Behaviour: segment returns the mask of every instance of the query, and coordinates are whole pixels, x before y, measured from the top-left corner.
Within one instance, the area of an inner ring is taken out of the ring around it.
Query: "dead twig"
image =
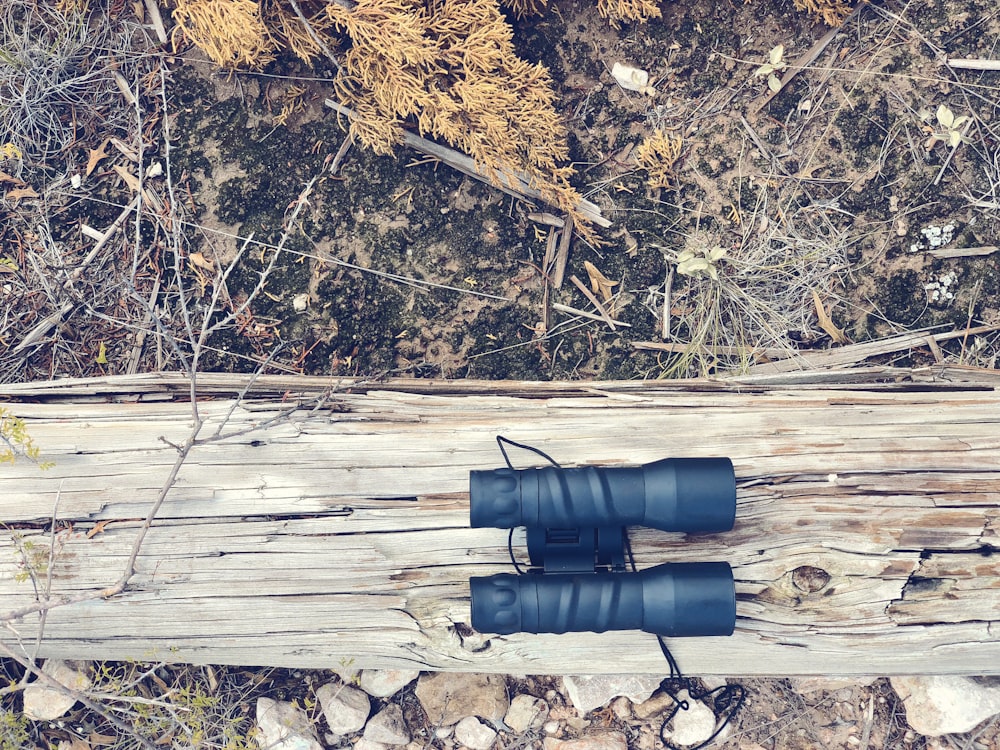
[[[447,146],[431,141],[404,129],[403,140],[404,145],[441,161],[451,167],[490,186],[495,187],[521,200],[529,202],[545,202],[541,192],[532,186],[529,179],[522,175],[501,176],[508,179],[492,179],[483,173],[472,158]],[[590,221],[603,228],[611,227],[611,222],[601,214],[601,207],[582,198],[576,208]],[[326,99],[324,104],[350,119],[354,116],[353,110],[331,99]]]
[[[559,232],[559,239],[555,259],[555,265],[552,278],[554,288],[559,289],[562,285],[566,269],[573,231],[573,222],[571,218],[566,216],[564,226]]]
[[[777,90],[769,90],[768,94],[755,102],[749,107],[748,112],[751,116],[756,115],[768,104],[801,72],[813,63],[840,32],[841,26],[830,30],[807,51],[801,55],[792,63],[788,66],[788,70],[780,80]],[[850,15],[852,16],[858,11],[856,10]]]
[[[564,304],[558,303],[552,303],[552,309],[568,314],[585,318],[596,321],[605,321],[605,318],[596,314],[580,310]],[[615,326],[627,327],[631,327],[630,323],[619,321],[615,321]]]
[[[961,58],[949,58],[946,63],[953,68],[986,71],[996,71],[1000,70],[1000,60],[977,59]]]
[[[616,323],[602,303],[598,299],[575,275],[571,275],[570,280],[584,295],[595,307],[599,311],[601,320],[608,324],[612,331],[617,331]]]

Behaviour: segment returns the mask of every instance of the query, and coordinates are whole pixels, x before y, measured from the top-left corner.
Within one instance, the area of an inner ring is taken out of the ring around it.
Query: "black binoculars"
[[[504,574],[471,578],[472,625],[476,630],[501,634],[639,629],[662,636],[700,636],[731,635],[735,627],[735,590],[732,568],[725,562],[667,563],[636,572],[625,572],[626,526],[641,525],[665,531],[698,533],[728,531],[734,526],[736,502],[735,473],[729,458],[664,459],[640,467],[610,468],[587,466],[567,469],[552,467],[518,470],[508,468],[470,472],[470,526],[506,528],[525,526],[531,570],[525,575]]]

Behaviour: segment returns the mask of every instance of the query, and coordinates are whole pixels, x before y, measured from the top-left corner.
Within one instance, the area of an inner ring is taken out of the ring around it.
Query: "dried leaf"
[[[5,172],[0,171],[0,183],[7,182],[20,186],[25,186],[26,184],[24,181]]]
[[[85,176],[89,176],[94,170],[100,161],[108,157],[108,155],[105,150],[109,142],[107,139],[96,149],[89,150],[89,156],[85,171]]]
[[[619,283],[606,278],[590,261],[584,261],[584,265],[589,277],[591,287],[594,293],[600,296],[603,302],[609,302],[613,296],[612,287]]]
[[[4,198],[12,203],[16,203],[23,199],[34,198],[40,197],[32,187],[28,186],[21,188],[16,188],[9,191],[5,194]]]
[[[132,191],[137,192],[140,190],[141,184],[139,178],[131,173],[124,167],[120,165],[115,165],[113,168],[115,172],[119,175]]]
[[[812,295],[817,314],[820,327],[830,336],[834,343],[841,344],[848,343],[848,339],[843,330],[837,327],[828,313],[817,292],[813,290]]]
[[[196,266],[205,270],[214,272],[215,268],[214,262],[205,258],[201,252],[193,252],[189,254],[190,261]]]

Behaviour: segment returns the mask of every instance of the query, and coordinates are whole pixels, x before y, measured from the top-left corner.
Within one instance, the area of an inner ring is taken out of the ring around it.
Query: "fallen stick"
[[[798,370],[809,370],[851,366],[871,357],[907,349],[927,346],[928,335],[939,343],[943,341],[1000,330],[1000,325],[987,325],[947,333],[931,334],[926,330],[913,332],[874,341],[848,345],[826,350],[797,353],[783,360],[759,364],[749,368],[748,373],[774,373]]]
[[[568,215],[565,219],[565,226],[560,230],[552,281],[554,288],[559,289],[562,285],[568,260],[568,255],[573,232],[573,221]]]
[[[924,252],[936,258],[943,259],[965,257],[976,257],[987,256],[1000,251],[1000,246],[979,246],[981,247],[958,248],[943,248],[931,249]]]
[[[552,303],[551,308],[567,314],[583,317],[595,321],[605,321],[605,319],[599,315],[574,308],[570,306],[559,303]],[[615,321],[615,326],[632,327],[628,322]]]
[[[403,134],[403,143],[407,146],[439,160],[465,174],[527,202],[546,202],[539,190],[531,186],[529,179],[522,175],[498,175],[495,180],[482,173],[474,160],[465,154],[443,145],[424,138],[404,129]],[[585,199],[581,199],[577,206],[577,210],[598,226],[606,228],[611,226],[611,222],[602,216],[600,207]],[[353,110],[331,99],[325,99],[325,105],[348,118],[354,117]]]
[[[158,40],[161,44],[167,43],[167,36],[161,13],[155,0],[145,0],[145,6]]]
[[[949,67],[960,69],[978,70],[987,71],[996,71],[1000,70],[1000,60],[968,59],[970,58],[954,58],[946,60]]]
[[[728,356],[743,356],[747,355],[767,357],[769,359],[781,359],[789,357],[789,351],[776,348],[742,347],[723,345],[709,347],[712,352]],[[645,351],[659,351],[671,353],[683,353],[690,347],[691,343],[665,342],[634,341],[630,343],[634,349]]]
[[[807,51],[790,64],[786,73],[780,80],[778,90],[769,90],[768,94],[750,105],[747,113],[754,115],[761,111],[776,96],[803,70],[812,64],[822,53],[840,31],[841,26],[830,30]]]

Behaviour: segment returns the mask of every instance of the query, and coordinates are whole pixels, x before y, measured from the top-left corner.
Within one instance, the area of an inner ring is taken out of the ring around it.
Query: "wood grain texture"
[[[194,449],[142,547],[136,575],[124,594],[49,611],[41,647],[42,655],[312,667],[355,665],[545,674],[611,672],[663,673],[664,665],[653,636],[637,633],[490,636],[469,629],[468,577],[510,571],[504,530],[468,527],[468,471],[501,466],[495,434],[538,446],[565,464],[633,465],[669,456],[729,455],[739,477],[737,524],[729,533],[696,536],[635,529],[632,536],[640,568],[666,561],[727,560],[734,566],[739,600],[737,633],[731,638],[675,639],[671,645],[683,668],[693,674],[1000,674],[1000,393],[991,376],[931,377],[882,376],[870,384],[652,383],[542,383],[340,382],[322,409],[300,408],[272,427],[243,433],[292,407],[298,394],[321,392],[331,381],[264,380],[238,405],[228,398],[246,382],[205,379],[202,437],[221,429],[232,436]],[[1,467],[0,611],[9,611],[35,598],[12,534],[33,543],[32,554],[47,559],[53,508],[58,519],[51,588],[54,595],[99,590],[120,576],[136,532],[177,454],[166,442],[184,440],[192,422],[190,405],[173,399],[181,379],[146,377],[0,387],[53,468],[44,472],[25,462]],[[38,629],[37,615],[13,623],[27,647]],[[533,455],[513,452],[520,466],[536,465]],[[523,553],[523,531],[516,531],[514,548]]]

